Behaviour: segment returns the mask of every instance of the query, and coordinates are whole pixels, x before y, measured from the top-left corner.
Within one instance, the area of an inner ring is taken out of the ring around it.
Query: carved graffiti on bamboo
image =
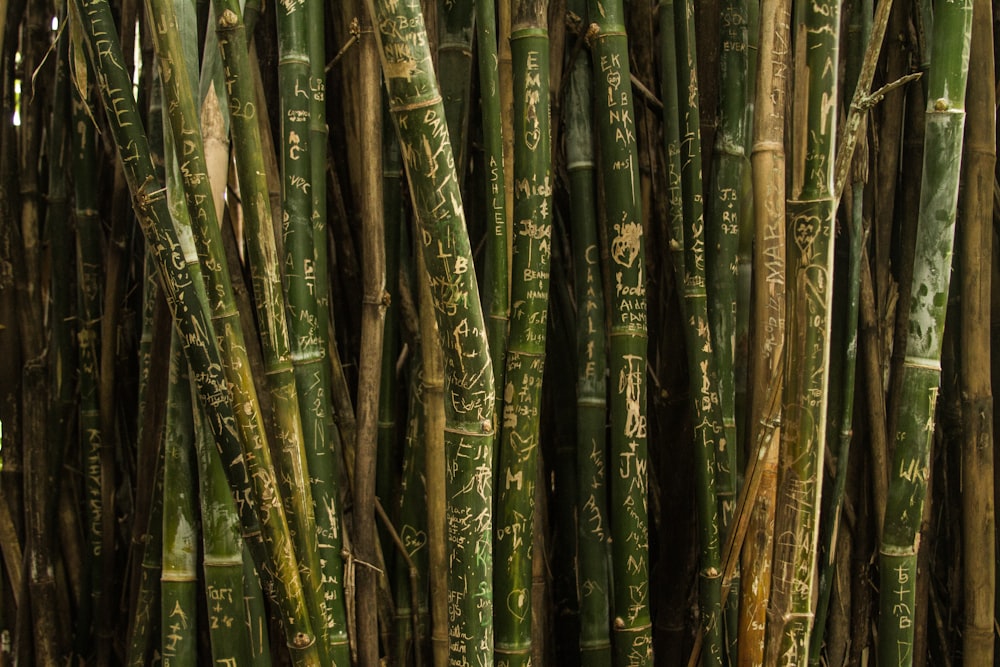
[[[621,221],[614,224],[615,235],[611,242],[611,257],[616,264],[630,269],[640,256],[642,248],[642,228],[641,223],[627,220],[627,213],[623,213]]]
[[[620,371],[618,381],[618,395],[624,395],[626,408],[626,417],[622,434],[627,438],[646,438],[646,420],[644,407],[642,403],[643,384],[645,369],[645,358],[638,355],[625,354],[622,359],[625,363]]]

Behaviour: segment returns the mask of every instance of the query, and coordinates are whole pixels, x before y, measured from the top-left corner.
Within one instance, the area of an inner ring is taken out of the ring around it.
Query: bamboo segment
[[[610,665],[612,660],[610,602],[609,546],[606,467],[607,365],[604,288],[601,272],[595,196],[595,166],[591,104],[593,83],[590,59],[581,56],[573,61],[569,75],[565,111],[567,159],[566,166],[570,176],[573,254],[577,308],[576,334],[577,372],[577,525],[581,664],[587,667]],[[566,9],[581,17],[586,15],[586,0],[573,0]]]
[[[214,446],[201,409],[195,404],[193,417],[195,430],[194,444],[197,460],[203,556],[202,563],[212,660],[215,665],[251,665],[252,646],[244,596],[243,544],[239,534],[239,520],[233,499],[229,491],[221,461],[214,451]]]
[[[774,563],[766,651],[767,659],[785,664],[806,664],[813,616],[813,582],[815,574],[822,472],[827,426],[827,383],[830,352],[833,252],[833,227],[836,208],[833,181],[833,161],[835,144],[838,64],[839,2],[823,2],[807,5],[802,30],[805,80],[796,80],[800,97],[796,101],[804,112],[806,137],[800,153],[795,154],[793,190],[787,204],[787,305],[783,421],[776,510]]]
[[[438,33],[437,60],[441,92],[447,120],[447,124],[454,155],[455,165],[460,183],[464,183],[468,159],[468,135],[471,100],[470,91],[472,81],[473,61],[472,47],[475,28],[475,13],[473,0],[452,0],[441,5],[438,11]]]
[[[253,461],[245,459],[211,319],[211,310],[189,229],[173,227],[163,191],[155,177],[142,124],[130,93],[132,84],[124,67],[108,3],[104,0],[78,0],[72,4],[82,20],[84,36],[101,71],[101,94],[113,138],[118,148],[137,217],[149,245],[154,249],[164,291],[197,383],[201,402],[209,410],[211,426],[224,461],[231,489],[240,500],[241,525],[255,552],[255,558],[276,585],[276,594],[283,613],[283,625],[294,662],[298,664],[317,664],[318,655],[304,604],[303,591],[288,536],[287,523],[270,468],[261,464],[270,458],[262,441],[253,441]],[[247,475],[246,465],[253,464],[254,475]],[[258,524],[267,532],[259,533]]]
[[[492,561],[491,530],[494,393],[494,381],[482,310],[455,167],[419,4],[413,1],[368,0],[378,39],[391,112],[396,126],[418,224],[417,240],[426,264],[445,363],[446,389],[445,412],[447,527],[450,552],[449,572],[450,660],[488,663],[493,647]]]
[[[513,3],[511,41],[514,89],[514,251],[512,264],[511,315],[504,384],[504,402],[499,459],[494,581],[496,598],[496,661],[497,665],[530,665],[532,653],[532,537],[534,533],[534,496],[539,464],[541,389],[545,358],[551,252],[551,140],[549,116],[549,43],[545,0],[528,0]]]
[[[648,557],[646,378],[646,348],[647,344],[645,262],[636,142],[633,116],[627,38],[625,34],[622,2],[589,2],[589,14],[597,27],[591,43],[594,66],[598,77],[595,84],[596,122],[605,188],[605,211],[613,285],[609,362],[612,392],[611,405],[611,506],[623,509],[613,526],[613,549],[615,665],[652,665],[651,619],[649,610]]]

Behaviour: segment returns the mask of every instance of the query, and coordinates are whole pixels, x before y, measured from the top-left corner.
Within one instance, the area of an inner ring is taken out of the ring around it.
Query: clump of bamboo
[[[900,412],[880,550],[879,664],[910,664],[913,659],[914,623],[917,571],[917,544],[927,485],[928,458],[934,431],[934,411],[939,391],[940,365],[954,235],[962,149],[972,21],[972,1],[943,3],[935,8],[930,71],[928,75],[923,167],[910,310],[910,322],[901,388]]]
[[[305,605],[297,564],[288,536],[288,527],[272,471],[264,463],[270,459],[262,440],[255,443],[253,462],[245,457],[211,319],[211,307],[205,288],[197,254],[188,229],[174,228],[163,190],[155,176],[141,119],[131,94],[131,81],[124,65],[109,6],[105,0],[76,0],[72,5],[82,20],[82,31],[98,69],[101,94],[112,136],[123,159],[124,173],[133,201],[133,206],[148,244],[153,248],[169,306],[178,329],[198,387],[199,398],[212,417],[208,420],[224,460],[231,489],[242,499],[241,524],[263,574],[274,582],[291,656],[297,664],[317,664],[318,655]],[[247,474],[247,465],[252,465],[253,475]]]
[[[446,381],[445,424],[447,515],[448,544],[450,549],[449,575],[450,659],[471,662],[489,660],[493,650],[492,551],[492,470],[494,431],[494,378],[457,175],[421,12],[417,3],[399,3],[387,0],[368,0],[376,30],[391,115],[396,126],[418,225],[417,239],[426,267],[444,356]]]
[[[786,287],[788,304],[784,352],[786,358],[775,528],[774,572],[781,575],[773,577],[766,635],[767,660],[803,661],[807,658],[813,617],[813,583],[816,565],[822,468],[827,430],[827,385],[830,351],[834,220],[836,211],[833,180],[840,22],[839,2],[821,2],[806,6],[804,20],[799,28],[805,41],[802,78],[795,81],[806,124],[798,130],[807,134],[794,156],[792,191],[786,207],[787,241]]]

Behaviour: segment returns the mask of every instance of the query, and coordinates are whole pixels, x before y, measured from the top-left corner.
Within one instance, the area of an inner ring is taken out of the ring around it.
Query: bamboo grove
[[[999,216],[994,9],[988,0],[344,0],[0,0],[0,665],[42,665],[670,666],[675,665],[993,665],[998,615],[993,396],[1000,303]]]

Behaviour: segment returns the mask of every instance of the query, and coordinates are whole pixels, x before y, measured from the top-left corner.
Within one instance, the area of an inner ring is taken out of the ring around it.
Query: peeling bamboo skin
[[[567,167],[570,177],[570,200],[577,308],[577,450],[576,455],[577,483],[577,561],[580,596],[580,656],[583,667],[608,666],[612,660],[610,607],[609,548],[607,493],[606,423],[607,415],[607,362],[604,295],[596,214],[592,111],[592,68],[588,58],[578,57],[570,70],[565,107]],[[585,0],[576,0],[568,5],[569,11],[586,15]]]
[[[274,570],[264,575],[277,584],[277,597],[283,611],[284,628],[293,657],[297,664],[317,664],[314,642],[302,599],[301,587],[286,531],[284,537],[278,525],[285,524],[272,478],[247,474],[229,392],[211,321],[209,304],[192,238],[187,237],[182,246],[179,235],[191,232],[173,229],[163,190],[159,188],[149,157],[148,145],[135,104],[130,95],[131,81],[124,67],[111,13],[106,0],[77,0],[74,6],[80,13],[87,41],[91,44],[102,74],[100,81],[101,96],[124,167],[136,214],[148,244],[154,250],[165,296],[197,383],[200,399],[210,413],[209,421],[227,468],[227,476],[241,512],[241,523],[255,553],[255,561]],[[255,510],[263,518],[275,518],[273,523],[262,522],[267,532],[261,534]]]
[[[903,368],[901,406],[880,553],[881,601],[879,623],[879,657],[882,664],[911,664],[912,657],[919,526],[927,487],[928,458],[934,431],[934,417],[940,379],[940,363],[950,276],[965,116],[964,105],[971,37],[972,3],[968,2],[943,3],[936,14],[928,89],[923,166],[906,358]]]
[[[419,3],[414,1],[367,0],[379,43],[390,111],[396,126],[417,220],[417,244],[423,256],[444,356],[445,394],[446,515],[449,551],[449,661],[453,664],[492,664],[493,645],[492,542],[492,475],[494,436],[494,377],[457,175]]]
[[[535,490],[538,471],[541,388],[544,366],[551,252],[551,147],[549,113],[549,45],[544,0],[513,3],[512,12],[511,49],[514,79],[514,213],[510,330],[507,352],[499,460],[497,516],[495,520],[494,592],[498,601],[495,614],[495,662],[500,667],[531,664],[532,648],[532,572]]]
[[[598,29],[591,43],[595,74],[596,127],[602,156],[605,188],[605,210],[613,286],[609,358],[611,393],[610,506],[622,509],[618,523],[612,527],[613,574],[615,583],[614,660],[615,665],[652,665],[653,656],[649,594],[647,482],[646,369],[647,328],[646,321],[645,255],[642,224],[641,197],[628,56],[622,4],[616,0],[605,2],[591,0],[588,11]]]

